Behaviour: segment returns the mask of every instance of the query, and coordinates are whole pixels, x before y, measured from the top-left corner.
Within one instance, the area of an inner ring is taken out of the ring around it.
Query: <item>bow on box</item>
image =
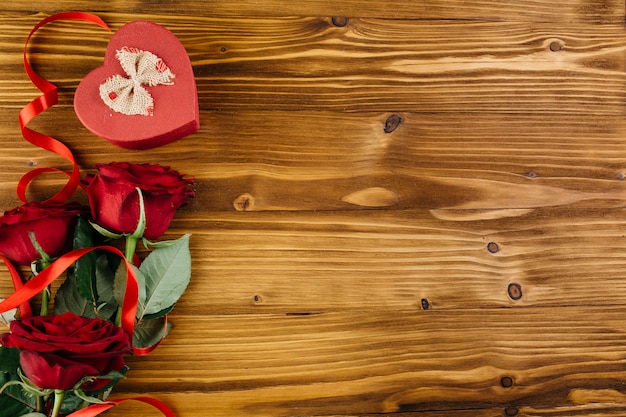
[[[125,47],[115,52],[121,66],[129,78],[116,74],[100,85],[99,92],[102,99],[113,111],[127,115],[137,115],[152,116],[154,112],[154,98],[143,85],[153,86],[162,85],[173,85],[172,80],[175,76],[161,58],[150,52],[131,47]]]

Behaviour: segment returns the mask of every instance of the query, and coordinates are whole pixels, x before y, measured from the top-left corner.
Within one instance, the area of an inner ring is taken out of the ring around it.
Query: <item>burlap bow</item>
[[[175,76],[164,62],[157,56],[149,51],[145,51],[130,47],[125,47],[115,52],[121,66],[128,76],[128,78],[118,74],[111,77],[101,84],[99,89],[102,100],[114,111],[127,115],[141,115],[148,116],[153,114],[154,108],[154,100],[150,93],[144,86],[173,85],[172,80]]]

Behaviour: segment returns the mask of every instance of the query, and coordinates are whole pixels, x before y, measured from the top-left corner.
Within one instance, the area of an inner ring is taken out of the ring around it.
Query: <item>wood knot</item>
[[[384,132],[388,134],[391,133],[396,130],[403,121],[403,119],[400,115],[396,114],[393,114],[386,119],[384,128]]]
[[[499,245],[495,242],[489,242],[487,246],[488,253],[489,252],[493,254],[497,253],[499,250]]]
[[[501,378],[500,383],[503,388],[509,388],[513,386],[514,382],[512,377],[506,376]]]
[[[429,300],[426,298],[422,298],[421,301],[421,305],[423,310],[429,310],[431,307]]]
[[[511,299],[515,301],[519,300],[523,297],[522,289],[521,285],[517,283],[510,283],[508,287],[508,294]]]
[[[247,193],[241,195],[234,200],[233,205],[236,211],[250,211],[253,209],[255,200],[254,197]]]
[[[518,415],[519,411],[520,410],[516,407],[511,406],[507,407],[506,407],[504,411],[504,415],[507,417],[514,417]]]
[[[550,51],[555,52],[561,51],[563,48],[563,44],[559,41],[554,41],[550,43],[549,47]]]
[[[344,27],[348,25],[349,20],[347,17],[343,16],[336,16],[331,19],[333,25],[337,27]]]

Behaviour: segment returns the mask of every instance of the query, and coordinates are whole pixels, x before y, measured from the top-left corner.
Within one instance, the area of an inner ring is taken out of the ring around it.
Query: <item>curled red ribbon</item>
[[[81,20],[94,23],[110,31],[108,26],[99,16],[82,12],[66,12],[53,15],[39,22],[28,35],[24,49],[24,66],[27,74],[33,83],[43,94],[30,102],[20,112],[18,117],[23,137],[32,144],[52,152],[68,160],[74,166],[71,173],[51,167],[37,168],[30,171],[21,178],[17,186],[17,196],[23,202],[27,202],[26,191],[29,185],[38,175],[49,172],[61,172],[68,176],[69,180],[60,191],[46,201],[51,202],[63,202],[70,198],[80,183],[80,172],[79,167],[70,149],[58,140],[30,129],[26,126],[38,115],[58,103],[58,91],[57,87],[37,74],[30,65],[27,58],[27,51],[30,38],[43,26],[56,20]],[[48,267],[24,284],[17,270],[7,258],[0,254],[0,259],[7,265],[16,292],[0,303],[0,313],[16,308],[20,308],[20,317],[25,318],[33,315],[28,301],[46,288],[78,259],[85,254],[96,249],[109,251],[117,254],[124,260],[127,271],[126,288],[122,308],[122,328],[132,337],[134,332],[138,295],[138,284],[133,268],[122,252],[116,248],[107,246],[91,248],[77,249],[60,257]],[[172,410],[163,403],[155,399],[147,397],[138,397],[112,400],[102,404],[95,404],[71,414],[67,417],[94,417],[111,408],[126,401],[141,401],[156,408],[167,417],[176,417]],[[135,354],[146,355],[155,349],[158,344],[149,348],[132,348]]]
[[[94,23],[110,31],[108,25],[99,17],[90,13],[76,12],[66,12],[50,16],[37,24],[28,35],[24,49],[24,66],[27,74],[31,81],[43,94],[32,101],[21,110],[18,117],[23,137],[29,142],[34,145],[52,152],[68,160],[73,166],[71,174],[52,167],[38,168],[30,171],[21,178],[17,187],[18,199],[27,203],[26,190],[31,181],[41,174],[48,172],[61,172],[69,176],[69,180],[61,190],[47,201],[63,202],[69,199],[80,183],[80,173],[78,165],[72,153],[68,147],[58,140],[28,128],[27,124],[38,115],[58,103],[58,89],[56,85],[44,79],[35,72],[30,65],[27,56],[28,44],[33,35],[43,26],[51,22],[59,20],[81,20]]]

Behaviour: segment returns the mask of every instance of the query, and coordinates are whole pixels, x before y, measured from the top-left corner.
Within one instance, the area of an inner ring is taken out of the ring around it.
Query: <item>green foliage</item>
[[[95,250],[86,254],[76,261],[73,267],[67,272],[67,278],[58,291],[55,300],[55,313],[60,314],[69,311],[82,316],[92,318],[97,317],[108,320],[115,314],[117,307],[112,291],[114,273],[120,261],[116,256],[104,251]],[[94,247],[101,244],[100,237],[89,222],[80,219],[77,226],[73,241],[74,249]]]
[[[79,292],[76,284],[76,280],[73,274],[68,274],[66,279],[57,292],[55,299],[55,314],[62,314],[66,312],[72,312],[83,317],[94,318],[97,316],[92,302],[83,297]]]
[[[113,279],[114,273],[110,264],[110,257],[105,254],[99,254],[96,258],[89,258],[94,264],[89,267],[93,271],[94,279],[89,281],[93,289],[89,292],[96,297],[91,300],[83,296],[78,283],[78,276],[70,271],[65,281],[58,290],[55,300],[55,313],[60,314],[69,311],[82,316],[91,318],[97,317],[108,320],[114,315],[117,309],[117,304],[113,295]],[[84,278],[82,282],[87,282]]]
[[[153,315],[167,310],[174,305],[183,294],[189,283],[191,275],[191,258],[189,248],[189,235],[185,235],[170,245],[158,248],[151,252],[144,260],[139,269],[145,277],[146,296],[142,311],[138,311],[137,317],[141,320],[146,315]]]
[[[160,340],[167,336],[173,326],[163,317],[154,319],[145,319],[137,324],[133,338],[133,346],[140,348],[144,348],[153,346],[160,342]]]
[[[94,302],[98,299],[96,283],[96,262],[98,254],[94,251],[88,253],[76,261],[74,265],[73,272],[76,286],[80,295],[90,302]],[[96,246],[94,228],[85,220],[80,217],[76,227],[73,243],[73,249],[87,248]]]
[[[0,372],[11,373],[17,374],[17,370],[19,367],[19,350],[16,348],[9,348],[0,346]]]
[[[146,247],[152,249],[139,267],[132,265],[138,284],[137,322],[133,339],[134,347],[152,347],[170,332],[171,326],[164,317],[172,310],[190,282],[191,272],[191,257],[189,247],[190,235],[185,235],[178,239],[154,243],[143,240]],[[126,292],[127,278],[126,265],[117,256],[105,251],[95,250],[80,258],[68,273],[67,278],[57,292],[54,311],[58,314],[70,311],[85,317],[98,317],[108,320],[113,320],[115,314],[123,303]],[[74,238],[74,249],[100,245],[101,232],[90,223],[80,219]],[[72,397],[65,401],[74,402],[79,400]]]
[[[0,417],[13,417],[26,415],[35,409],[35,398],[22,389],[20,385],[16,384],[20,379],[18,372],[19,364],[19,350],[14,348],[0,347],[0,387],[2,387],[2,392],[0,395]]]
[[[127,278],[126,265],[121,263],[115,274],[114,281],[112,288],[112,294],[118,305],[123,305],[126,290]],[[141,309],[145,300],[145,278],[140,270],[136,266],[132,265],[132,267],[136,277],[138,285],[138,310]]]

